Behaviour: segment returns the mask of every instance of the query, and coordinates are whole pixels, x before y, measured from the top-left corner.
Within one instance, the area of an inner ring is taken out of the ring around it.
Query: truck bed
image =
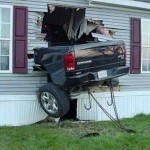
[[[125,45],[123,41],[108,41],[106,42],[102,42],[82,44],[76,45],[56,46],[52,46],[48,48],[39,48],[34,50],[35,54],[34,58],[35,62],[35,64],[47,70],[52,82],[56,84],[57,85],[65,87],[73,87],[82,85],[87,84],[91,82],[96,82],[110,80],[110,79],[118,77],[128,73],[130,68],[126,66],[126,50]]]

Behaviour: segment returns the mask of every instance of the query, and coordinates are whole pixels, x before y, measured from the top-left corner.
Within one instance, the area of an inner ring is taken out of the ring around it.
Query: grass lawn
[[[66,121],[58,123],[46,123],[36,124],[28,126],[18,127],[0,127],[0,150],[150,150],[150,115],[146,116],[147,115],[139,115],[131,119],[126,119],[122,121],[124,125],[137,131],[137,134],[132,133],[128,133],[124,132],[117,128],[110,122],[77,123],[70,121]],[[93,132],[97,132],[101,135],[97,137],[84,138],[80,139],[80,137],[86,133],[90,133]]]

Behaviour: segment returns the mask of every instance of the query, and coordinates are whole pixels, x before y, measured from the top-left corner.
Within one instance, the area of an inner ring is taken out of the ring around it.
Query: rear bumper
[[[105,77],[98,77],[98,72],[89,72],[85,74],[75,76],[71,77],[68,77],[67,80],[67,86],[69,87],[73,87],[75,86],[89,84],[91,82],[100,82],[109,80],[115,78],[122,76],[128,73],[129,73],[129,67],[125,66],[121,67],[118,67],[107,70],[106,71],[107,76]]]

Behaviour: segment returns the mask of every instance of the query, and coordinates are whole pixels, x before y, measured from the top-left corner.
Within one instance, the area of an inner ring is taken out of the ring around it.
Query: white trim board
[[[116,91],[118,92],[115,91],[114,93],[116,97],[120,97],[133,96],[150,96],[150,92],[148,91]],[[92,93],[95,97],[106,97],[110,98],[110,92],[96,92]],[[74,98],[80,99],[84,98],[88,98],[88,93],[86,92],[81,92],[83,93],[78,93],[80,94],[76,97]]]
[[[16,101],[37,101],[37,96],[35,95],[0,95],[0,102],[7,101],[13,102]]]
[[[145,19],[141,18],[141,71],[142,75],[144,73],[145,74],[149,74],[150,72],[150,71],[144,71],[142,70],[143,68],[142,69],[143,63],[143,59],[146,60],[150,61],[149,60],[148,58],[146,59],[142,57],[143,56],[143,52],[144,48],[150,48],[150,44],[148,42],[148,45],[145,45],[144,43],[144,39],[143,39],[145,32],[144,34],[144,27],[143,27],[145,22],[148,22],[150,27],[150,19]],[[148,28],[148,31],[146,33],[148,35],[148,39],[150,36],[150,32]],[[147,64],[147,69],[148,67],[148,62]]]
[[[0,38],[0,41],[4,41],[5,40],[10,42],[9,47],[9,70],[0,70],[0,72],[1,74],[6,73],[12,73],[13,58],[13,51],[12,53],[13,49],[12,51],[13,47],[13,42],[12,44],[13,40],[13,6],[7,5],[0,5],[0,9],[3,8],[9,8],[10,10],[10,38]],[[0,20],[1,22],[1,18],[0,16]]]
[[[137,8],[150,9],[150,3],[136,1],[130,0],[90,0],[90,3],[98,3],[112,5],[120,6],[131,7]]]

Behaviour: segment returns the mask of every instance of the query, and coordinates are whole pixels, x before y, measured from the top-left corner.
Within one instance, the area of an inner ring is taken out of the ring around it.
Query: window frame
[[[149,74],[150,72],[150,71],[143,71],[142,66],[143,65],[142,60],[142,54],[144,45],[143,42],[144,44],[143,39],[143,27],[144,21],[148,21],[150,24],[150,19],[141,19],[141,73],[145,74]],[[149,34],[150,36],[150,33]],[[150,49],[150,46],[149,47]]]
[[[7,40],[10,41],[9,48],[9,70],[0,70],[0,73],[12,73],[13,69],[13,6],[7,5],[0,5],[0,8],[9,8],[10,10],[10,38],[5,40]],[[2,38],[0,38],[0,40],[1,42],[1,39],[4,40],[6,39]]]

